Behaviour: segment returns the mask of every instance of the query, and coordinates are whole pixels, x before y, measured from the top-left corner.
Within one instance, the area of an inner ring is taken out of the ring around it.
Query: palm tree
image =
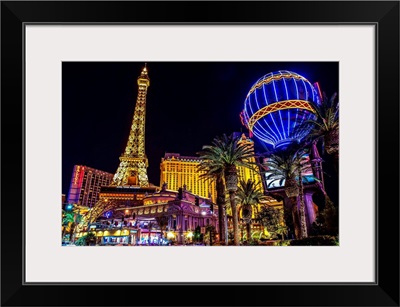
[[[197,171],[203,173],[198,177],[201,179],[215,181],[216,185],[217,199],[216,201],[218,209],[218,213],[220,240],[222,242],[226,245],[228,245],[228,226],[226,212],[226,194],[223,173],[223,169],[221,165],[216,165],[214,159],[207,159],[208,153],[201,152],[197,154],[201,154],[203,159],[197,167]]]
[[[215,137],[211,145],[204,145],[201,152],[199,153],[205,164],[209,166],[208,171],[212,174],[223,172],[223,176],[226,188],[228,190],[233,219],[234,245],[238,246],[240,244],[237,208],[235,199],[236,192],[238,188],[238,179],[237,166],[253,168],[256,165],[250,161],[254,156],[253,150],[249,147],[239,143],[241,137],[234,137],[234,134],[228,135],[224,134],[220,137]]]
[[[281,235],[282,239],[283,240],[284,240],[284,236],[288,234],[288,231],[286,225],[280,224],[277,226],[276,232],[275,230],[276,234]]]
[[[70,241],[72,242],[74,241],[73,234],[74,236],[75,227],[79,224],[80,224],[82,220],[82,216],[78,213],[75,213],[74,215],[74,219],[72,223],[70,225]]]
[[[308,136],[308,140],[320,140],[322,144],[322,152],[326,152],[334,158],[334,160],[336,171],[338,171],[339,147],[339,102],[337,98],[337,93],[335,93],[329,98],[323,92],[322,101],[320,105],[310,102],[317,116],[316,120],[308,120],[298,127],[301,129],[305,126],[311,126],[313,127]]]
[[[242,206],[242,218],[246,225],[247,240],[250,240],[251,236],[250,229],[251,231],[251,223],[252,219],[253,207],[257,207],[262,201],[267,200],[267,196],[265,196],[260,188],[260,183],[256,183],[249,178],[248,181],[240,180],[236,197],[238,201]]]
[[[95,245],[96,243],[97,238],[95,233],[91,232],[89,232],[85,237],[86,245]]]
[[[268,185],[269,187],[278,180],[280,187],[285,180],[284,189],[285,193],[290,200],[298,196],[300,201],[300,237],[307,237],[307,231],[305,215],[305,208],[303,191],[301,173],[303,170],[301,149],[293,150],[295,149],[290,149],[284,152],[271,154],[264,165],[267,174],[266,179],[271,180]],[[297,217],[293,214],[293,218],[296,222]]]
[[[263,166],[265,170],[266,174],[266,179],[270,181],[267,187],[271,187],[275,183],[278,181],[279,186],[282,186],[284,181],[284,186],[285,194],[290,198],[298,195],[299,191],[299,187],[296,178],[298,173],[298,169],[301,162],[302,157],[289,151],[278,153],[273,153],[269,155],[266,161]]]
[[[74,213],[63,210],[62,213],[62,224],[63,228],[62,233],[62,240],[66,234],[68,229],[74,221]]]

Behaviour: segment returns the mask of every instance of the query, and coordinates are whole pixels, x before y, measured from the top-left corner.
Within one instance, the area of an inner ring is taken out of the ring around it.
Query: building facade
[[[259,171],[258,166],[254,165],[254,168],[252,169],[245,167],[238,167],[238,172],[239,180],[248,181],[246,180],[251,180],[257,185],[259,185],[260,189],[263,190],[262,178]],[[244,133],[241,133],[235,132],[233,137],[240,137],[240,139],[238,143],[239,144],[243,146],[250,147],[254,154],[254,144],[253,140]],[[249,162],[254,163],[256,163],[256,159],[254,155],[250,160]]]
[[[208,180],[204,180],[200,178],[201,173],[196,170],[201,160],[199,157],[182,156],[178,153],[166,153],[164,157],[161,159],[160,170],[160,187],[166,182],[168,189],[177,191],[181,187],[185,186],[186,190],[199,196],[206,198],[211,198],[214,202],[216,198],[215,183]]]
[[[81,165],[75,165],[73,169],[70,187],[67,201],[70,203],[85,207],[93,207],[99,199],[100,195],[101,187],[109,185],[112,181],[114,174],[113,174],[96,169]]]
[[[218,229],[218,213],[215,205],[207,199],[191,193],[181,188],[176,191],[166,189],[166,185],[164,185],[161,190],[145,196],[141,201],[141,205],[121,207],[108,211],[94,222],[80,232],[75,235],[77,239],[87,234],[88,229],[97,236],[97,244],[104,245],[161,245],[171,241],[181,245],[184,244],[193,243],[193,236],[197,226],[204,230],[208,225]]]
[[[216,193],[215,182],[211,182],[208,180],[202,180],[200,177],[202,173],[198,173],[197,168],[201,161],[200,157],[188,156],[182,156],[178,153],[166,153],[164,157],[161,159],[160,170],[160,186],[165,183],[167,183],[168,188],[176,191],[180,187],[186,186],[187,190],[202,197],[209,198],[214,202],[216,202]],[[245,167],[237,167],[239,179],[246,181],[250,179],[254,182],[259,185],[260,189],[263,190],[262,178],[256,165],[253,170]],[[247,136],[243,133],[234,133],[234,137],[240,137],[239,145],[250,146],[254,150],[254,142]],[[256,161],[255,156],[249,161],[255,163]]]

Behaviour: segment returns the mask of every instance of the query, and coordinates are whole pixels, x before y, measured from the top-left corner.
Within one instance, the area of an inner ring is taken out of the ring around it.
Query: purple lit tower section
[[[268,151],[278,154],[285,151],[289,146],[301,143],[313,127],[303,125],[309,120],[315,120],[316,116],[312,104],[319,105],[321,101],[321,95],[318,83],[313,84],[300,74],[290,71],[283,70],[269,73],[257,80],[250,89],[244,101],[244,108],[241,114],[242,123],[248,128],[249,132],[257,138]],[[309,167],[302,173],[304,190],[304,199],[306,210],[306,222],[308,230],[315,220],[318,207],[313,200],[313,194],[323,188],[322,160],[314,143],[309,149],[309,153],[303,157]],[[284,201],[285,209],[290,209],[294,212],[299,212],[284,192],[284,180],[279,186],[278,181],[272,185],[264,178],[265,189],[268,194]],[[299,224],[297,215],[293,214],[294,229],[291,230],[299,237]],[[297,200],[297,209],[301,206]],[[297,129],[301,125],[302,129]]]

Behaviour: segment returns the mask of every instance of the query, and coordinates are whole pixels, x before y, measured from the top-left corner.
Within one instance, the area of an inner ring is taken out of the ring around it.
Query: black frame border
[[[10,306],[213,306],[399,306],[399,94],[399,1],[193,1],[1,1],[1,210],[1,306]],[[377,283],[369,284],[342,283],[338,284],[276,284],[244,283],[221,284],[217,283],[125,284],[88,284],[84,283],[64,284],[25,284],[23,275],[24,229],[24,142],[24,26],[29,23],[42,24],[101,24],[105,23],[166,24],[225,24],[372,24],[376,25],[376,158],[376,169]],[[195,296],[195,301],[187,301],[179,297],[185,291]],[[126,293],[117,297],[100,295],[105,292]],[[390,241],[385,240],[390,233]]]

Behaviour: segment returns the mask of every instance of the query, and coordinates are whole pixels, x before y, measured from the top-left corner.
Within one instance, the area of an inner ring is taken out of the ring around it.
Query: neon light
[[[270,140],[273,144],[274,143],[278,142],[278,139],[275,139],[272,134],[267,131],[262,125],[257,125],[253,127],[253,131],[259,130],[257,132],[262,135],[266,138]],[[272,130],[268,124],[269,123],[265,122],[270,129]],[[260,130],[260,129],[264,130],[264,132]]]
[[[278,112],[280,118],[283,135],[283,137],[286,138],[285,130],[284,130],[282,118],[281,112]],[[277,101],[279,101],[277,94],[274,80],[272,80],[272,84],[274,89],[276,100]],[[279,134],[279,130],[277,127],[278,132]],[[272,117],[271,117],[272,119],[274,118]],[[275,124],[275,121],[274,122]]]
[[[254,131],[254,135],[258,136],[257,137],[265,142],[274,146],[275,143],[276,145],[276,142],[274,141],[272,141],[265,136],[265,134],[259,134],[259,133],[256,128],[252,131]]]
[[[322,94],[320,89],[319,82],[315,82],[314,85],[314,87],[316,87],[318,91],[320,99],[322,100]]]
[[[286,99],[289,100],[289,96],[287,87],[285,79],[282,79],[285,87],[286,95]],[[289,113],[288,120],[287,131],[287,135],[291,134],[290,133],[289,131],[290,125],[290,115]],[[283,123],[282,124],[283,126]]]
[[[244,111],[240,112],[239,117],[240,115],[241,122],[243,126],[246,126],[245,122],[244,124],[243,112]]]
[[[314,102],[319,103],[319,97],[316,88],[305,78],[293,72],[287,71],[276,71],[278,72],[269,73],[258,79],[256,83],[252,86],[245,99],[243,112],[241,115],[241,120],[246,126],[258,139],[275,148],[283,148],[290,143],[295,142],[300,142],[311,129],[311,125],[304,131],[299,131],[295,130],[296,126],[310,119],[315,118],[315,111],[309,102]],[[261,95],[261,86],[263,91]]]
[[[254,114],[254,112],[251,105],[251,101],[249,101],[249,105],[248,103],[251,113]],[[249,100],[250,100],[250,99],[249,98]]]
[[[266,124],[267,128],[269,128],[272,133],[273,131],[273,135],[269,133],[268,132],[261,124],[257,125],[260,126],[258,127],[265,131],[266,134],[270,136],[270,139],[276,142],[278,142],[279,138],[276,134],[274,130],[270,126],[268,122],[264,117],[263,119],[264,123]]]
[[[277,111],[288,109],[303,109],[307,110],[311,112],[315,112],[313,108],[311,106],[308,101],[300,100],[290,100],[286,101],[283,101],[274,103],[260,109],[256,112],[253,115],[250,119],[248,124],[251,129],[257,121],[271,113],[273,113]]]
[[[259,79],[258,80],[252,87],[249,92],[248,91],[247,97],[252,94],[255,90],[260,88],[263,84],[268,84],[275,80],[280,80],[283,78],[293,78],[305,80],[306,82],[310,82],[305,78],[295,73],[290,72],[285,70],[285,74],[275,75],[272,73],[270,73]]]
[[[276,143],[278,139],[279,141],[279,137],[275,132],[270,126],[268,122],[265,119],[264,121],[269,129],[270,129],[272,133],[273,131],[274,136],[270,135],[271,137],[275,139],[276,137]],[[263,84],[263,93],[266,105],[270,104],[268,103],[268,99],[265,92],[265,88]],[[263,130],[265,130],[268,135],[268,132],[263,128]],[[254,116],[254,113],[253,114]],[[249,120],[250,122],[250,119]],[[276,124],[275,125],[276,127]]]
[[[272,121],[276,128],[278,133],[279,133],[279,136],[275,133],[275,134],[277,137],[277,139],[280,139],[282,136],[279,132],[279,130],[275,122],[274,117],[271,117]],[[265,88],[263,85],[263,91],[266,102],[267,105],[268,103],[268,98],[267,100],[265,92]],[[276,132],[272,129],[271,130],[272,132]],[[251,121],[251,117],[249,121],[250,123]],[[253,117],[255,114],[252,115],[252,116]],[[265,106],[268,107],[268,106],[269,105]],[[257,110],[256,114],[258,112]],[[276,91],[275,94],[276,96]]]
[[[73,184],[76,185],[77,185],[79,177],[80,170],[80,166],[78,166],[80,165],[76,166],[74,177]]]

